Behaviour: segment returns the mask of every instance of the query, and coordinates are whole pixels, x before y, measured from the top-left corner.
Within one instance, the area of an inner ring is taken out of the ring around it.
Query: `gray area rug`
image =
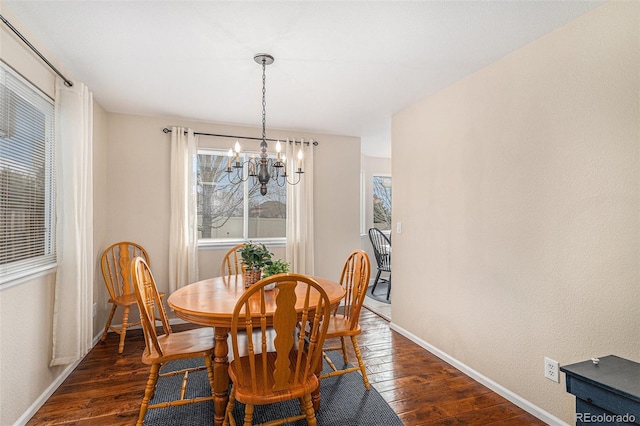
[[[379,280],[375,288],[375,291],[373,291],[373,285],[370,285],[367,290],[366,296],[373,298],[373,299],[383,303],[390,304],[391,302],[391,294],[389,295],[389,299],[386,298],[388,289],[388,282]]]
[[[349,426],[372,425],[389,426],[404,425],[382,397],[372,386],[369,392],[365,390],[361,375],[357,372],[323,379],[321,383],[321,407],[316,416],[319,426]],[[145,418],[145,425],[162,426],[187,426],[212,425],[214,416],[214,407],[212,401],[189,405],[149,410]],[[253,423],[258,423],[301,413],[298,400],[280,403],[255,407]],[[183,376],[160,378],[152,403],[174,399],[178,397]],[[207,396],[211,391],[205,371],[190,374],[186,397]],[[164,371],[176,370],[204,363],[199,360],[175,361],[169,364]],[[238,425],[243,424],[245,406],[237,401],[234,408],[234,416]],[[341,352],[328,352],[337,368],[343,365]],[[293,425],[307,425],[306,420],[300,420]],[[331,371],[325,361],[324,372]]]

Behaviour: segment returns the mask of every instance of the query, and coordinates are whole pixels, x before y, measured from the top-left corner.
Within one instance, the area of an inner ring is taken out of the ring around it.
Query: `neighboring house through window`
[[[260,187],[251,176],[246,182],[238,182],[234,168],[229,176],[227,172],[228,160],[227,153],[221,150],[202,149],[198,151],[197,180],[198,202],[198,232],[200,245],[213,244],[222,244],[249,240],[267,242],[284,242],[286,237],[286,187],[280,187],[274,182],[268,183],[268,193],[264,197],[260,193]],[[245,161],[250,154],[243,153],[240,160]],[[242,175],[247,176],[246,167]]]
[[[55,225],[54,106],[53,101],[4,63],[0,61],[0,284],[4,284],[55,266]]]

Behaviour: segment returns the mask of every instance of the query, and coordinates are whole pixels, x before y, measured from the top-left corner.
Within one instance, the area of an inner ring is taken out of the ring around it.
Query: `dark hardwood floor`
[[[544,425],[544,423],[454,368],[399,334],[390,330],[388,322],[363,308],[360,320],[363,332],[359,339],[361,350],[371,383],[386,400],[406,425]],[[117,334],[110,333],[105,343],[98,343],[80,364],[29,422],[28,425],[133,425],[137,419],[138,412],[149,370],[139,359],[144,346],[141,330],[133,330],[128,333],[123,354],[118,354]],[[188,325],[177,325],[172,328],[177,331],[193,327]],[[355,363],[355,356],[351,350],[350,361]]]

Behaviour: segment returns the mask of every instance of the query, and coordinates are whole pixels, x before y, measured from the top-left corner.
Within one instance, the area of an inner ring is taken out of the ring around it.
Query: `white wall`
[[[393,221],[403,221],[403,234],[394,234],[394,295],[392,313],[395,324],[560,419],[573,423],[574,397],[565,391],[564,373],[560,385],[543,377],[543,356],[568,364],[611,353],[640,362],[640,38],[640,4],[636,2],[611,2],[509,55],[469,77],[397,114],[393,119]]]

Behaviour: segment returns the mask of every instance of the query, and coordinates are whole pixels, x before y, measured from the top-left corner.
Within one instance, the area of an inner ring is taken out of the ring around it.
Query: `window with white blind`
[[[0,285],[55,266],[55,194],[54,145],[54,106],[53,101],[0,60]]]

